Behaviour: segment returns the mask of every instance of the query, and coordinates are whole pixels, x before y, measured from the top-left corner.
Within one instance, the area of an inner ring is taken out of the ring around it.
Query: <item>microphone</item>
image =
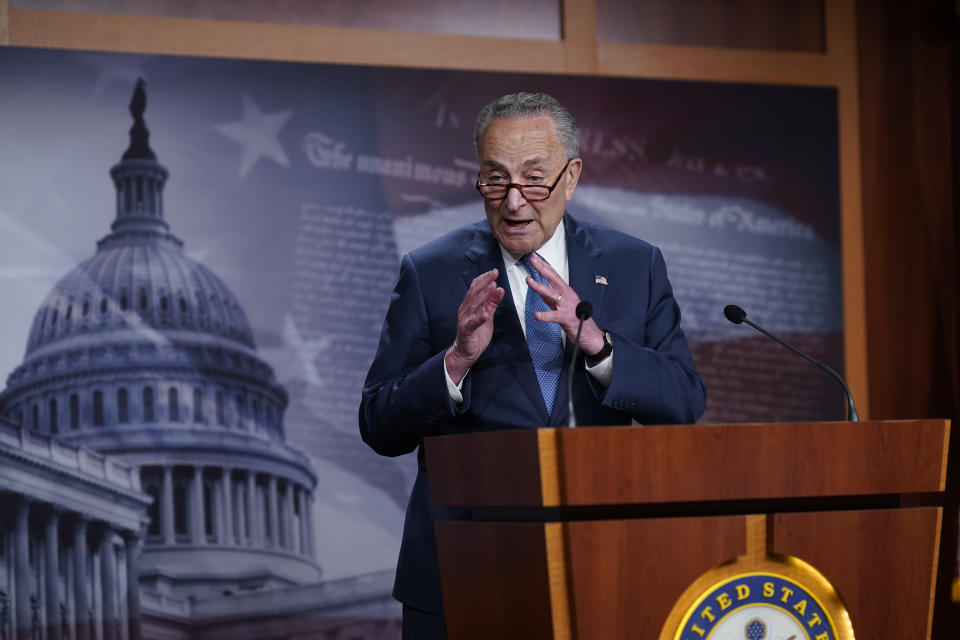
[[[576,427],[576,422],[572,394],[574,370],[577,356],[579,349],[579,342],[583,324],[588,319],[592,316],[593,310],[592,304],[588,301],[580,301],[575,309],[575,314],[579,320],[578,327],[574,344],[574,348],[568,371],[567,382],[568,404],[568,427]]]
[[[859,419],[851,392],[845,380],[829,366],[807,355],[748,319],[745,310],[738,306],[730,304],[724,308],[724,315],[731,322],[735,324],[745,323],[820,368],[832,375],[841,385],[846,395],[847,403],[847,420],[858,423]]]

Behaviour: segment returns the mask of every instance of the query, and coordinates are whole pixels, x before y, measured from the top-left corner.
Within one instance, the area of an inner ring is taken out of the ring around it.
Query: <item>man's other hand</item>
[[[531,265],[550,283],[550,287],[540,283],[528,276],[526,280],[528,286],[541,296],[551,310],[535,312],[536,319],[545,322],[554,322],[561,325],[569,341],[575,340],[579,321],[576,315],[576,308],[580,301],[578,294],[560,276],[549,264],[534,253],[531,257]],[[598,353],[604,346],[603,332],[591,317],[584,322],[580,342],[581,347],[586,354]]]
[[[497,285],[498,269],[492,269],[473,280],[458,310],[457,335],[454,343],[448,350],[445,356],[445,363],[447,372],[454,383],[459,384],[470,368],[479,358],[489,345],[492,337],[494,312],[505,296],[505,290]]]

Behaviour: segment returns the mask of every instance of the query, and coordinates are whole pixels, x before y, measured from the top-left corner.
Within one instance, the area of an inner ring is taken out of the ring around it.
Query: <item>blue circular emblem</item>
[[[748,573],[733,576],[715,584],[700,597],[681,622],[677,640],[703,640],[713,638],[744,640],[772,640],[777,637],[786,640],[838,640],[836,627],[821,602],[812,593],[792,579],[772,573]]]
[[[767,635],[767,628],[765,623],[762,619],[756,618],[752,618],[747,624],[744,630],[744,635],[747,640],[764,640]]]

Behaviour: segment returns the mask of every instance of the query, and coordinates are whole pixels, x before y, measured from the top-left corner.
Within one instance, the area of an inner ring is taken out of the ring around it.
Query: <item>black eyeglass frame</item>
[[[532,198],[528,197],[524,190],[530,188],[536,188],[540,189],[545,188],[542,184],[535,185],[515,183],[501,184],[480,183],[480,174],[478,174],[475,187],[484,199],[489,200],[500,200],[506,197],[511,188],[517,188],[527,202],[537,202],[544,201],[550,198],[553,192],[558,185],[573,158],[569,158],[554,182],[551,186],[547,187],[547,194],[541,198]],[[503,196],[495,197],[490,197],[482,191],[484,187],[495,189],[504,188]]]

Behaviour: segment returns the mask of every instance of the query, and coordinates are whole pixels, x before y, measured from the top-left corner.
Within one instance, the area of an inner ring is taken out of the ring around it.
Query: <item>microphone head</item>
[[[741,324],[747,316],[746,312],[739,306],[731,304],[726,306],[724,309],[724,315],[729,321],[735,324]]]
[[[593,312],[592,304],[588,301],[583,301],[579,302],[575,310],[575,313],[578,319],[585,321],[591,317]]]

